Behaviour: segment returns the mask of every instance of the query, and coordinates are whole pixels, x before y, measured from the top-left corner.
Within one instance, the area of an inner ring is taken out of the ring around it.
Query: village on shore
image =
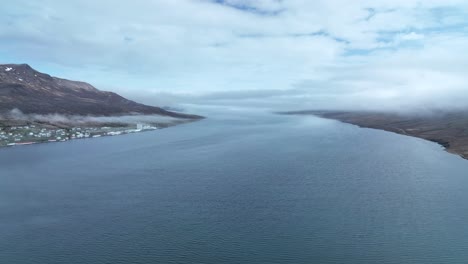
[[[112,127],[108,126],[96,127],[73,127],[69,128],[45,127],[34,124],[18,126],[0,127],[0,147],[11,146],[37,144],[35,143],[57,142],[61,142],[74,139],[95,138],[105,136],[113,136],[159,129],[155,124],[145,124],[139,123],[134,125],[123,127]]]

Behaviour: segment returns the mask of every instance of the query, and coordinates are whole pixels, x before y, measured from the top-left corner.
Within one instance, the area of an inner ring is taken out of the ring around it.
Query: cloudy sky
[[[468,0],[209,0],[135,0],[131,1],[91,0],[16,0],[3,2],[0,11],[0,63],[27,63],[39,70],[57,76],[90,82],[99,89],[115,91],[130,98],[153,104],[198,104],[251,106],[277,109],[332,108],[423,108],[464,107],[468,98]]]

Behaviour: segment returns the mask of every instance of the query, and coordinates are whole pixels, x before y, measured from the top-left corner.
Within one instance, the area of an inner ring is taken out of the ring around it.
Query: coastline
[[[117,136],[131,134],[153,131],[190,123],[201,120],[201,118],[197,119],[184,119],[175,121],[168,123],[162,123],[140,126],[135,128],[130,126],[108,127],[100,127],[95,126],[91,127],[75,126],[71,126],[65,129],[57,127],[52,137],[48,131],[47,137],[36,139],[12,141],[6,144],[4,140],[0,146],[1,149],[6,148],[51,143],[57,143],[83,139],[91,139],[103,137]],[[29,129],[33,128],[43,132],[45,127],[36,127],[36,125],[27,125],[23,126],[12,127],[19,130],[22,129]],[[0,127],[0,137],[5,135],[5,127]],[[117,126],[121,124],[113,124]],[[61,134],[57,134],[59,130]]]
[[[384,131],[401,135],[425,140],[439,145],[444,148],[443,149],[444,151],[450,154],[456,155],[464,159],[468,160],[468,156],[465,156],[450,149],[450,144],[441,140],[433,139],[427,139],[420,136],[412,135],[409,134],[402,130],[393,130],[389,129],[372,127],[368,126],[363,126],[356,123],[347,122],[342,120],[325,117],[320,116],[316,115],[318,117],[324,118],[326,119],[335,120],[343,123],[348,124],[354,125],[360,128],[374,129],[377,130]]]
[[[341,122],[358,126],[357,127],[381,130],[398,134],[422,139],[439,144],[448,153],[456,155],[464,159],[468,160],[468,135],[460,134],[461,128],[453,125],[453,119],[442,116],[437,118],[425,116],[406,116],[384,113],[360,112],[345,112],[323,111],[297,111],[295,112],[286,112],[280,114],[295,115],[311,115],[327,119],[336,120]]]

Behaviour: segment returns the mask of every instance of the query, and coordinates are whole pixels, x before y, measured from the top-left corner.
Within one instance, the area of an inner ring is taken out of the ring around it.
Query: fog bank
[[[89,116],[73,115],[51,114],[44,115],[38,114],[25,114],[18,109],[14,109],[6,113],[0,114],[0,119],[8,119],[25,121],[30,122],[45,122],[54,124],[55,123],[71,124],[82,125],[92,123],[118,123],[130,125],[134,125],[140,123],[171,123],[176,122],[181,119],[170,117],[155,115],[136,115],[114,116]]]

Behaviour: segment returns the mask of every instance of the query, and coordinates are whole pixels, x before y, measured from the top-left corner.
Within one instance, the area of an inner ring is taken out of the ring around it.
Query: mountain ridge
[[[51,76],[51,75],[37,71],[27,64],[0,64],[0,112],[6,112],[17,109],[26,114],[54,114],[77,115],[110,116],[126,115],[130,114],[157,115],[179,118],[194,119],[202,118],[201,116],[179,113],[165,110],[159,107],[141,104],[123,97],[113,92],[100,90],[88,83],[80,81],[74,81]]]

